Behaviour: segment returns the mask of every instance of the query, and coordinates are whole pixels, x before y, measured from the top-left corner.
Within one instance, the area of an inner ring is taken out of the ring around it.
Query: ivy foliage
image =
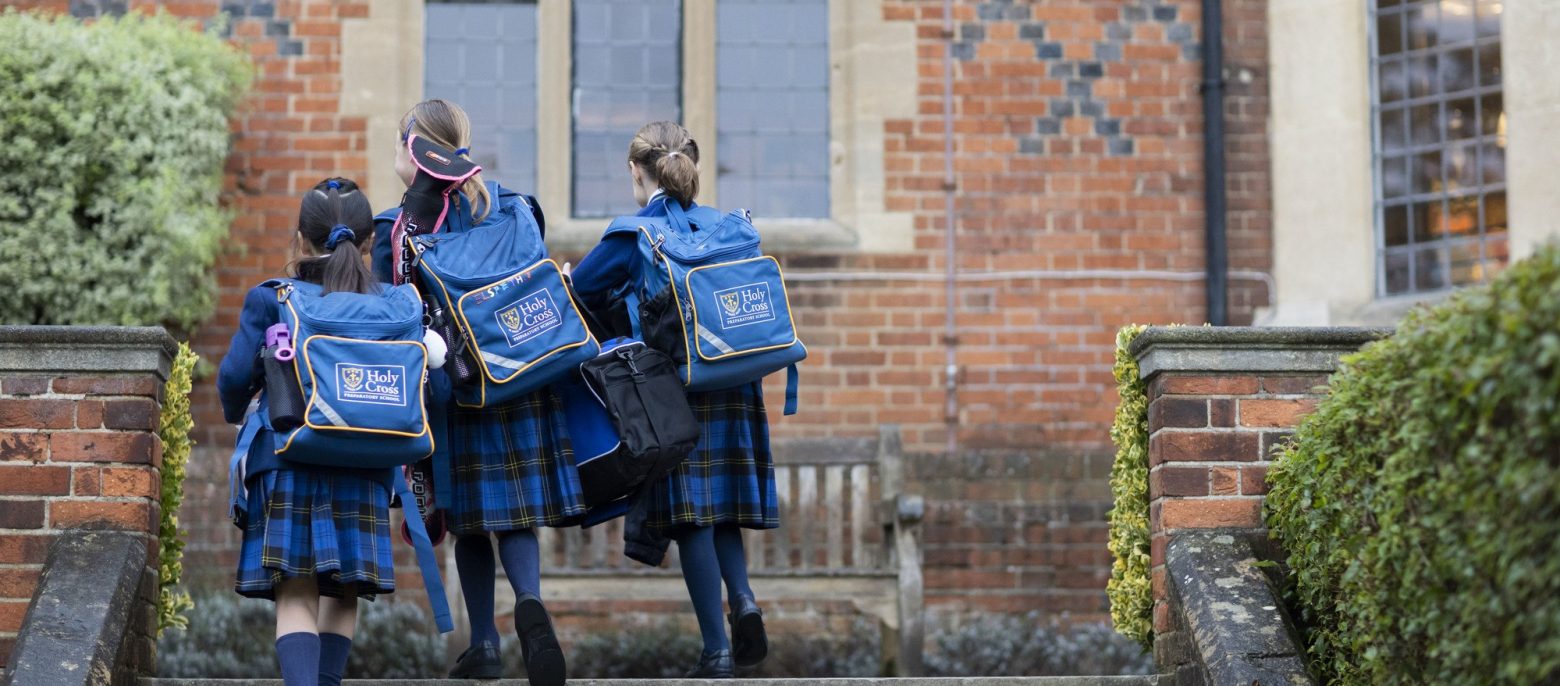
[[[217,205],[229,146],[229,120],[252,79],[248,58],[222,40],[166,15],[107,17],[85,24],[68,16],[24,13],[9,9],[0,14],[0,126],[4,139],[0,152],[0,276],[0,321],[16,324],[170,325],[187,331],[210,312],[215,295],[208,272],[228,231],[231,216]]]
[[[1345,359],[1331,383],[1331,393],[1303,423],[1270,472],[1265,520],[1284,548],[1315,674],[1328,684],[1534,684],[1560,681],[1560,406],[1560,246],[1551,246],[1513,266],[1487,286],[1463,290],[1440,305],[1411,313],[1394,336]]]
[[[1118,632],[1137,641],[1146,648],[1152,646],[1152,599],[1150,573],[1148,400],[1146,386],[1140,378],[1138,362],[1128,351],[1132,341],[1147,328],[1141,325],[1128,325],[1118,330],[1113,372],[1120,398],[1110,436],[1117,449],[1110,476],[1114,506],[1109,513],[1109,547],[1114,559],[1107,587],[1113,625]]]
[[[182,572],[182,559],[186,532],[179,530],[178,514],[183,498],[186,468],[193,444],[190,434],[193,424],[189,395],[192,387],[192,374],[199,356],[192,351],[187,343],[181,343],[166,383],[158,433],[164,448],[161,470],[161,496],[159,572],[158,634],[168,627],[185,628],[189,622],[186,613],[194,607],[190,595],[179,588]]]

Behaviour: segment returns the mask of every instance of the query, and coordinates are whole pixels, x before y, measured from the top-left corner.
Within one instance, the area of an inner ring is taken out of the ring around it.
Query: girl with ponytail
[[[234,515],[243,532],[235,589],[242,596],[274,600],[276,609],[276,651],[285,686],[338,686],[343,678],[356,623],[357,600],[394,592],[394,574],[389,519],[390,492],[383,482],[383,469],[358,470],[307,466],[278,459],[269,429],[262,429],[251,445],[243,475],[247,509]],[[294,239],[294,259],[289,270],[294,279],[320,285],[324,292],[378,293],[380,287],[364,264],[362,248],[373,239],[374,225],[369,203],[353,180],[333,178],[322,181],[303,196]],[[218,388],[227,421],[242,423],[251,400],[264,383],[259,357],[268,329],[278,323],[277,289],[264,283],[248,291],[228,353],[221,363]]]
[[[685,580],[703,638],[703,652],[688,678],[731,678],[735,667],[756,665],[767,655],[767,640],[761,614],[750,586],[740,528],[770,529],[779,527],[778,500],[761,386],[755,382],[734,388],[688,394],[688,401],[702,428],[701,438],[684,463],[649,491],[647,526],[676,541]],[[639,130],[628,147],[628,166],[634,197],[642,208],[637,216],[666,217],[672,202],[683,208],[692,231],[717,226],[720,212],[694,203],[699,190],[699,147],[684,127],[671,121],[649,123]],[[617,330],[612,335],[632,335],[623,303],[628,292],[638,287],[637,237],[631,233],[611,233],[572,270],[573,285],[583,302]],[[721,591],[724,583],[730,613],[722,618]]]
[[[451,678],[496,679],[502,676],[501,639],[495,620],[496,565],[501,562],[516,598],[513,621],[531,686],[563,686],[567,669],[553,626],[540,598],[540,551],[535,529],[540,526],[573,526],[585,509],[568,428],[558,396],[550,387],[497,407],[463,408],[449,402],[452,390],[446,373],[430,374],[430,422],[435,424],[436,451],[434,464],[447,463],[449,469],[435,468],[436,506],[444,510],[449,529],[455,535],[456,566],[469,620],[470,642],[450,674]],[[374,248],[375,272],[387,281],[396,269],[391,233],[413,193],[432,185],[411,159],[407,144],[414,135],[462,159],[468,158],[471,134],[468,116],[454,103],[436,99],[418,103],[402,117],[395,170],[409,189],[402,206],[376,216],[381,235]],[[536,200],[483,180],[478,173],[451,193],[447,213],[428,215],[442,217],[439,227],[420,227],[440,233],[503,225],[530,232],[532,226],[518,215],[527,211],[544,232],[545,220]]]

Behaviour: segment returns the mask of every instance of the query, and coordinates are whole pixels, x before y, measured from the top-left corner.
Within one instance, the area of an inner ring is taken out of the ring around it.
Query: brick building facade
[[[1106,611],[1109,430],[1115,398],[1110,370],[1115,331],[1124,324],[1203,321],[1202,107],[1200,98],[1199,3],[1195,0],[956,0],[951,37],[944,34],[943,3],[935,0],[831,0],[830,34],[833,133],[851,129],[849,144],[830,147],[835,198],[854,198],[854,216],[837,209],[832,222],[841,237],[825,241],[789,240],[761,224],[792,279],[790,295],[811,354],[803,369],[801,414],[771,417],[776,438],[875,435],[879,424],[898,424],[912,453],[911,488],[927,495],[927,606],[935,611],[1034,609],[1099,617]],[[194,336],[195,349],[213,364],[224,354],[245,290],[284,267],[300,194],[326,175],[388,179],[391,132],[378,123],[405,110],[420,93],[399,91],[368,108],[350,65],[355,32],[368,22],[422,21],[423,2],[199,0],[163,2],[19,2],[85,16],[153,5],[204,21],[226,11],[231,40],[252,56],[258,72],[252,96],[234,126],[227,201],[236,211],[230,250],[218,262],[219,311]],[[1266,1],[1225,0],[1230,265],[1237,271],[1266,273],[1271,256]],[[195,390],[197,448],[183,521],[191,533],[187,570],[212,584],[229,584],[237,534],[223,515],[226,448],[232,441],[209,379]],[[944,323],[947,207],[944,172],[944,55],[952,51],[953,218],[956,225],[956,451],[947,453]],[[1233,323],[1248,323],[1271,296],[1261,280],[1234,279],[1229,293]],[[870,88],[902,103],[860,121],[840,107],[871,107]],[[563,237],[554,253],[576,256],[599,227]],[[882,49],[909,56],[903,63],[871,64],[850,54]],[[687,15],[715,8],[711,0],[684,0]],[[567,204],[551,204],[548,225],[562,224]],[[376,198],[395,198],[400,189],[370,187]],[[568,3],[539,0],[544,15]]]

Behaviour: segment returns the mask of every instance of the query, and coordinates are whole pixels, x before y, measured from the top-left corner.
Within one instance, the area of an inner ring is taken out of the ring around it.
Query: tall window
[[[829,216],[828,6],[826,0],[724,0],[717,5],[717,179],[721,205],[747,208],[762,217],[816,218]]]
[[[630,192],[626,163],[629,140],[638,127],[652,120],[681,120],[681,0],[573,0],[573,214],[579,217],[601,217],[634,213],[636,209]]]
[[[536,186],[537,94],[537,8],[534,2],[429,2],[426,7],[424,97],[443,98],[459,104],[468,114],[472,125],[471,158],[483,168],[484,177],[522,192],[533,193]]]
[[[1501,74],[1500,25],[1503,0],[1372,0],[1372,53],[1375,135],[1378,294],[1390,295],[1432,291],[1486,280],[1507,261],[1505,151],[1506,137]]]

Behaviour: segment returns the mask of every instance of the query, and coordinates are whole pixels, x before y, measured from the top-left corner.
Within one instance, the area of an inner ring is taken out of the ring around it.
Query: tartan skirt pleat
[[[249,484],[248,510],[234,590],[247,597],[274,599],[275,587],[288,578],[315,575],[321,595],[340,597],[351,595],[367,598],[394,592],[394,572],[389,516],[390,495],[381,483],[357,476],[316,472],[305,469],[278,469],[255,476]]]
[[[525,529],[541,526],[569,526],[575,524],[586,510],[566,421],[559,398],[549,387],[502,406],[487,408],[451,408],[449,435],[452,467],[451,490],[453,502],[447,507],[451,530],[458,535]]]
[[[760,385],[756,382],[735,388],[688,394],[688,400],[701,427],[701,437],[685,462],[651,490],[647,525],[659,529],[732,523],[745,528],[770,529],[779,527],[779,506],[765,409]]]

